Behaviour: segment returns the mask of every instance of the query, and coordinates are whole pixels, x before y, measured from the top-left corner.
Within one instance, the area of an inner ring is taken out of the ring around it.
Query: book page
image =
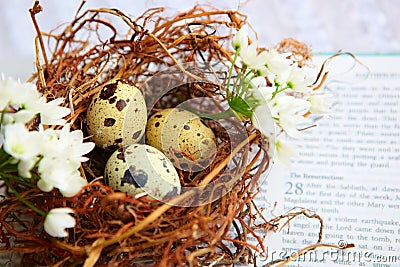
[[[370,75],[365,79],[365,68],[356,69],[348,73],[342,83],[334,82],[335,77],[327,84],[335,99],[332,114],[316,121],[317,127],[304,131],[303,138],[293,141],[298,147],[299,157],[293,160],[291,170],[278,164],[273,167],[270,174],[261,186],[263,191],[257,199],[257,203],[270,211],[271,215],[280,215],[295,207],[313,210],[324,220],[323,243],[335,244],[342,247],[348,244],[354,244],[355,248],[343,250],[328,248],[321,248],[301,255],[286,266],[400,266],[400,67],[400,55],[369,56],[361,55],[358,59],[370,68]],[[320,221],[299,216],[290,222],[289,226],[276,233],[270,234],[265,242],[268,247],[268,257],[267,262],[296,255],[297,251],[318,240]],[[339,59],[332,72],[346,69]]]

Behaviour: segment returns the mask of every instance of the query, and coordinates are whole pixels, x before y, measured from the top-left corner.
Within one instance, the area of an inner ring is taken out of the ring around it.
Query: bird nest
[[[76,227],[69,230],[69,237],[62,239],[52,238],[43,231],[43,218],[26,207],[10,194],[2,202],[0,219],[3,249],[23,253],[22,261],[24,266],[139,266],[147,265],[168,266],[198,266],[254,262],[255,254],[267,255],[264,239],[267,233],[277,228],[279,219],[258,221],[264,217],[253,201],[260,191],[262,173],[266,173],[272,163],[268,141],[249,123],[242,123],[239,128],[236,121],[226,121],[229,127],[245,129],[246,138],[232,138],[222,123],[209,122],[208,126],[213,130],[218,140],[216,155],[211,164],[199,172],[179,171],[180,181],[189,189],[212,184],[212,190],[194,191],[188,190],[164,204],[143,194],[134,196],[115,191],[103,182],[104,167],[111,153],[97,148],[89,154],[90,160],[82,164],[81,173],[89,183],[80,193],[73,197],[64,197],[56,190],[46,193],[36,189],[27,190],[20,184],[16,188],[24,198],[46,212],[55,207],[66,206],[75,209]],[[79,129],[86,133],[86,111],[94,94],[99,91],[104,83],[117,79],[129,80],[141,90],[147,102],[153,103],[150,113],[162,108],[173,107],[186,100],[199,98],[209,100],[199,105],[208,106],[211,98],[213,110],[222,108],[225,102],[222,85],[233,55],[226,47],[231,42],[232,30],[240,28],[246,21],[246,16],[236,11],[228,11],[199,6],[170,18],[165,16],[162,8],[151,9],[134,19],[115,9],[92,9],[78,12],[74,19],[61,30],[48,33],[41,32],[35,18],[41,8],[37,2],[30,12],[37,31],[36,46],[36,61],[37,71],[30,79],[48,99],[65,98],[64,105],[72,110],[69,120],[73,129]],[[291,39],[286,39],[276,46],[278,50],[293,52],[299,65],[306,64],[310,57],[308,46]],[[179,83],[160,98],[152,88]],[[206,73],[198,66],[207,62],[217,62],[212,71]],[[170,74],[152,80],[155,86],[147,86],[150,78],[168,68]],[[317,215],[304,211],[289,213],[290,218],[300,214],[319,219]],[[254,237],[257,242],[250,242],[248,236]]]

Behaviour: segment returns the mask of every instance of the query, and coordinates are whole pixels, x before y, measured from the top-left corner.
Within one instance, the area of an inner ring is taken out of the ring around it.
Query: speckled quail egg
[[[179,177],[177,172],[173,165],[165,155],[155,148],[144,144],[134,144],[127,147],[120,148],[111,155],[106,165],[105,172],[106,183],[113,188],[127,193],[133,195],[143,192],[147,192],[149,196],[159,200],[165,200],[170,198],[179,194],[181,189]]]
[[[174,108],[161,110],[152,115],[147,122],[146,131],[146,143],[155,147],[163,152],[171,161],[178,168],[185,170],[189,170],[198,171],[201,166],[206,166],[205,163],[210,161],[216,149],[216,138],[212,130],[195,114],[185,110]]]
[[[99,147],[111,151],[123,146],[127,146],[138,142],[144,134],[147,118],[147,113],[145,101],[143,95],[137,88],[126,81],[122,80],[117,80],[106,84],[99,92],[94,95],[87,112],[87,126],[88,132],[92,137],[93,142]]]

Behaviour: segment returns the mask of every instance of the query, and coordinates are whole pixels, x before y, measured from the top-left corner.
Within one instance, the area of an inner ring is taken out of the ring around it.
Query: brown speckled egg
[[[143,95],[136,87],[125,81],[121,80],[117,80],[104,85],[104,86],[98,93],[94,95],[87,112],[87,126],[88,132],[92,137],[93,142],[99,147],[111,151],[113,151],[120,147],[130,145],[138,142],[144,134],[147,118],[147,113],[145,101]]]
[[[165,109],[159,111],[151,116],[148,121],[146,128],[146,143],[160,150],[173,162],[176,167],[186,170],[192,169],[194,165],[203,165],[202,160],[211,158],[216,148],[216,138],[213,132],[208,126],[204,124],[200,117],[186,110],[174,109]]]
[[[144,191],[148,193],[149,196],[159,200],[165,200],[170,198],[179,194],[181,189],[179,177],[173,165],[164,154],[155,148],[144,144],[132,144],[134,145],[120,148],[111,155],[106,165],[105,172],[106,183],[113,188],[130,194],[135,195]]]

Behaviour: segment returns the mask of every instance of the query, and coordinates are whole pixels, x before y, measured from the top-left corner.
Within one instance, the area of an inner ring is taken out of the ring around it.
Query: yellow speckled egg
[[[196,171],[200,166],[204,166],[205,159],[209,160],[213,155],[216,149],[216,138],[212,130],[195,114],[185,110],[173,108],[161,110],[152,115],[147,122],[146,131],[146,143],[155,147],[163,152],[171,161],[175,166],[185,170],[191,170]]]
[[[166,200],[181,193],[181,189],[179,177],[173,165],[164,154],[155,148],[144,144],[134,144],[127,147],[120,148],[111,155],[106,165],[105,172],[106,183],[113,188],[130,194],[135,195],[144,191],[148,193],[149,196],[159,200]]]
[[[93,96],[92,100],[87,112],[87,128],[88,132],[92,137],[93,142],[99,147],[111,151],[123,146],[127,146],[138,142],[144,134],[147,118],[147,113],[145,101],[143,95],[137,88],[126,81],[122,80],[117,80],[112,82],[105,84],[103,88]]]

